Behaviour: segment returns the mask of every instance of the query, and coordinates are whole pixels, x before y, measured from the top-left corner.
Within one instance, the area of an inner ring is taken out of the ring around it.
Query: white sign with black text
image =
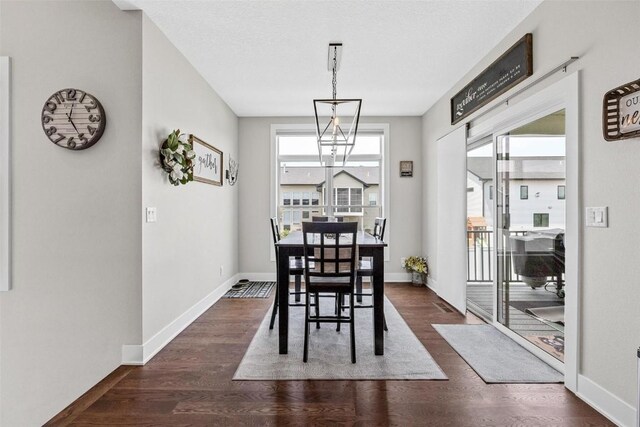
[[[640,92],[635,92],[620,98],[619,103],[620,132],[623,134],[635,131],[640,130]]]
[[[219,150],[203,141],[191,134],[189,140],[197,156],[194,158],[193,173],[194,180],[197,181],[219,186],[222,186],[223,153]]]

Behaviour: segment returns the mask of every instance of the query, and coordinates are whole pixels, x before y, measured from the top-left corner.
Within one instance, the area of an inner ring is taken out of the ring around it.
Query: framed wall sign
[[[413,177],[413,161],[400,161],[400,177]]]
[[[606,93],[603,102],[603,134],[606,141],[613,141],[637,137],[640,137],[640,79],[639,79],[616,88]]]
[[[193,135],[189,135],[189,140],[196,154],[194,161],[194,171],[193,175],[194,181],[197,181],[218,186],[222,186],[223,180],[222,172],[223,168],[223,153],[219,150]]]
[[[533,74],[532,34],[528,33],[475,78],[451,99],[451,124],[457,123],[508,90],[524,80]]]

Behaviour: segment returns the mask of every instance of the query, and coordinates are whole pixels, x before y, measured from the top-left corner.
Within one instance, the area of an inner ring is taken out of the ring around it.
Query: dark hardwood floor
[[[449,377],[449,381],[232,381],[232,376],[273,299],[221,299],[143,367],[121,367],[50,421],[48,425],[131,425],[164,426],[221,425],[310,425],[409,426],[581,426],[614,425],[559,384],[485,384],[474,372],[431,327],[431,323],[482,323],[478,318],[444,311],[433,303],[441,301],[431,291],[406,284],[387,284],[386,293],[410,327]]]

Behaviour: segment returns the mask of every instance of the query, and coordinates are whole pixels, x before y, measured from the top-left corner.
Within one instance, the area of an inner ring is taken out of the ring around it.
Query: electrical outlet
[[[223,271],[224,269],[222,265],[220,267],[220,276],[224,275],[223,274]]]
[[[401,257],[401,267],[404,267],[406,262],[407,257],[406,259],[406,257]]]

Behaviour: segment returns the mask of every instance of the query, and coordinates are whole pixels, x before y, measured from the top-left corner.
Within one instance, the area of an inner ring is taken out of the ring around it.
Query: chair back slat
[[[348,278],[353,285],[355,274],[355,261],[357,257],[356,250],[357,223],[353,222],[340,223],[324,222],[306,222],[302,223],[305,261],[305,279],[309,283],[316,277]]]
[[[386,225],[386,218],[378,217],[376,217],[374,223],[373,236],[379,239],[380,240],[384,240],[384,236]]]
[[[276,217],[271,217],[270,220],[272,235],[276,256],[278,253],[278,248],[276,244],[280,239],[280,233],[279,228],[278,221]]]

